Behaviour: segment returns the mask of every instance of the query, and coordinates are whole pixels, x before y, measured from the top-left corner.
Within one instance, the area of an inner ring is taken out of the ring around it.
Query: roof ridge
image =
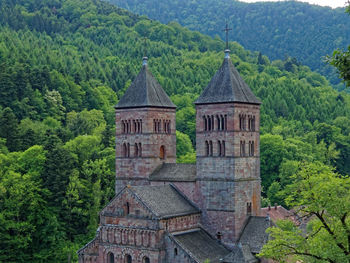
[[[161,218],[161,216],[150,208],[145,202],[143,202],[142,198],[134,191],[133,191],[131,186],[130,190],[132,193],[141,203],[143,205],[154,215],[158,218]]]
[[[191,200],[177,188],[174,184],[170,183],[169,185],[179,194],[195,208],[197,209],[199,213],[202,213],[201,209]]]

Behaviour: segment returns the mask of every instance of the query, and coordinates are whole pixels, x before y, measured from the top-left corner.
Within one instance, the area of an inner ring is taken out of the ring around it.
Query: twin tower
[[[250,216],[259,215],[260,207],[260,154],[259,149],[260,103],[233,65],[229,55],[229,50],[226,50],[223,63],[195,103],[196,107],[196,165],[176,164],[176,107],[150,72],[147,65],[147,58],[143,58],[143,67],[116,107],[116,191],[117,195],[125,186],[157,185],[172,184],[202,210],[201,225],[213,235],[219,238],[228,244],[234,244],[238,237],[246,220]],[[158,179],[152,179],[155,172]]]

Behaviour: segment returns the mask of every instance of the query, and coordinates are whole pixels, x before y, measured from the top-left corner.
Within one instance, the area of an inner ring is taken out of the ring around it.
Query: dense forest
[[[175,21],[188,28],[211,36],[224,38],[225,18],[233,30],[230,38],[239,43],[245,48],[254,51],[260,51],[272,60],[294,57],[301,63],[326,76],[337,90],[342,90],[346,87],[340,83],[335,70],[324,62],[325,56],[331,55],[336,48],[344,49],[350,42],[350,21],[346,15],[343,8],[332,9],[295,1],[245,3],[234,0],[195,0],[191,1],[177,0],[166,0],[162,1],[152,0],[107,0],[110,2],[138,14],[144,15],[164,23]]]
[[[63,262],[70,258],[76,260],[75,251],[94,236],[98,222],[98,212],[114,195],[114,107],[141,67],[141,59],[145,48],[149,57],[149,68],[177,106],[177,150],[178,162],[195,162],[195,109],[193,103],[222,63],[224,44],[219,38],[213,38],[184,28],[174,22],[165,25],[130,13],[105,2],[94,0],[5,0],[0,3],[0,262]],[[230,42],[232,61],[253,91],[263,102],[261,110],[261,170],[264,200],[263,205],[277,202],[284,205],[282,190],[290,183],[290,177],[303,161],[318,162],[334,167],[341,175],[350,174],[350,95],[335,91],[325,78],[292,58],[271,61],[261,53],[248,51],[235,42]],[[143,37],[149,38],[144,45]]]

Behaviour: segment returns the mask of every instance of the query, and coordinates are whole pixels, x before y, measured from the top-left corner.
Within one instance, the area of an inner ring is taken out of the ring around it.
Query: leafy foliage
[[[343,8],[332,9],[304,3],[297,1],[291,1],[247,3],[229,0],[205,0],[197,1],[165,0],[160,2],[155,0],[108,0],[108,1],[133,12],[147,16],[165,23],[175,21],[192,30],[197,30],[216,38],[220,36],[224,40],[224,33],[221,29],[226,25],[223,18],[227,18],[233,30],[232,39],[251,51],[259,50],[273,60],[278,59],[284,60],[287,71],[292,70],[292,64],[287,60],[289,56],[326,76],[337,89],[345,89],[340,83],[335,70],[324,62],[324,57],[330,54],[337,48],[341,49],[346,47],[350,41],[350,20],[345,16]]]
[[[27,261],[44,262],[62,262],[71,257],[76,260],[76,250],[94,235],[98,221],[98,211],[113,197],[115,169],[114,136],[114,105],[123,94],[139,70],[143,47],[141,39],[146,35],[150,69],[177,106],[178,161],[193,163],[195,159],[195,110],[193,102],[200,94],[222,62],[224,43],[218,38],[214,39],[196,32],[192,32],[176,23],[165,25],[127,12],[104,2],[93,0],[80,1],[70,0],[39,1],[35,0],[0,1],[0,222],[1,246],[10,248],[0,251],[0,261],[9,262]],[[262,99],[261,122],[262,175],[266,202],[283,200],[283,191],[291,182],[289,178],[290,173],[302,160],[317,161],[335,166],[340,174],[350,173],[350,138],[349,131],[350,113],[350,96],[333,90],[325,78],[292,59],[272,61],[262,54],[249,52],[236,43],[230,43],[232,61],[256,95]]]
[[[296,223],[289,220],[283,220],[277,223],[277,227],[273,227],[268,230],[271,238],[261,251],[260,256],[265,257],[272,258],[280,262],[288,262],[292,256],[294,260],[300,260],[306,262],[349,262],[350,258],[350,177],[342,177],[335,173],[330,168],[319,163],[312,164],[302,164],[297,172],[292,178],[293,182],[285,189],[286,195],[286,203],[290,206],[295,208],[299,219],[306,227],[299,227]]]

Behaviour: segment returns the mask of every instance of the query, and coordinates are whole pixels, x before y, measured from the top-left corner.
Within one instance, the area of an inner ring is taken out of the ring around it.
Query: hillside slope
[[[0,2],[0,234],[0,248],[0,262],[67,262],[67,257],[76,256],[76,250],[94,236],[98,221],[98,212],[114,195],[115,162],[114,145],[114,106],[141,68],[141,58],[146,47],[149,58],[149,68],[177,106],[177,147],[178,161],[187,162],[194,161],[195,111],[193,102],[206,86],[222,62],[224,45],[222,41],[184,28],[175,22],[165,25],[134,14],[98,0],[5,0]],[[321,162],[333,166],[342,174],[350,173],[350,95],[335,91],[324,77],[291,59],[284,61],[270,61],[266,56],[245,50],[237,43],[231,42],[229,46],[233,63],[254,92],[263,102],[261,112],[261,170],[265,206],[269,202],[279,202],[277,193],[289,183],[289,176],[298,166],[299,162]],[[149,37],[145,47],[143,36]]]
[[[192,1],[176,0],[166,0],[162,1],[150,0],[108,0],[112,3],[136,13],[141,14],[165,23],[175,21],[192,30],[196,30],[214,37],[218,34],[222,39],[224,35],[223,29],[225,22],[225,18],[229,20],[230,26],[233,30],[230,39],[239,42],[244,48],[255,51],[260,51],[272,60],[279,59],[283,60],[287,56],[294,57],[302,63],[326,76],[335,87],[339,80],[335,70],[324,62],[324,56],[329,55],[337,48],[346,48],[350,41],[350,19],[344,12],[344,8],[332,9],[295,1],[245,3],[233,0],[196,0]],[[343,89],[344,85],[338,85],[337,89]]]

